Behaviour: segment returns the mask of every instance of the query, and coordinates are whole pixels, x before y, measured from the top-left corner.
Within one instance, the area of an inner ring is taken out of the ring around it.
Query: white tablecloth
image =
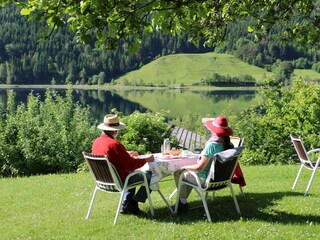
[[[150,188],[154,190],[158,189],[158,185],[157,183],[163,178],[168,176],[172,174],[176,171],[180,169],[185,166],[195,164],[200,156],[197,154],[191,154],[186,157],[176,156],[178,157],[167,156],[160,154],[154,154],[155,158],[155,161],[153,162],[148,163],[143,166],[142,170],[150,170],[152,173],[152,177],[150,183]]]

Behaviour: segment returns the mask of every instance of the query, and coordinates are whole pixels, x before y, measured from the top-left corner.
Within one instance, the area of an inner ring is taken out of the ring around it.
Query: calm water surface
[[[108,113],[114,108],[126,115],[130,114],[136,110],[141,112],[145,112],[149,110],[154,111],[164,110],[169,111],[169,117],[174,118],[183,116],[187,113],[198,113],[204,116],[210,115],[215,116],[229,111],[238,112],[244,110],[257,102],[258,96],[257,92],[252,90],[238,91],[214,91],[170,90],[123,90],[119,91],[97,90],[74,90],[73,95],[74,101],[77,101],[84,105],[89,105],[91,109],[93,117],[100,121],[106,113]],[[28,95],[32,92],[43,97],[46,89],[13,89],[16,94],[15,103],[26,102]],[[0,106],[5,107],[7,99],[7,89],[0,89]],[[60,95],[65,95],[65,90],[56,89]]]

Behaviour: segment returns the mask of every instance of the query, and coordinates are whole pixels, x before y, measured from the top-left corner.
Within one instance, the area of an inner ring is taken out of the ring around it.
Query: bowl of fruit
[[[181,154],[181,150],[177,149],[171,149],[170,151],[169,149],[169,154],[173,156],[177,156]]]

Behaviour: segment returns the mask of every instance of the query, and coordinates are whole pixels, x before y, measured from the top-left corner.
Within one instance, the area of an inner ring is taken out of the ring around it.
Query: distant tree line
[[[215,73],[210,77],[204,78],[200,81],[204,84],[210,86],[219,86],[223,87],[228,86],[255,86],[256,84],[256,79],[250,75],[246,74],[247,75],[234,76],[224,75],[220,75],[216,73]]]

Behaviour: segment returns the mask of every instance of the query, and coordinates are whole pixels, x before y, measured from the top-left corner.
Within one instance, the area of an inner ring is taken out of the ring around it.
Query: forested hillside
[[[225,44],[219,51],[226,53],[231,53],[245,62],[271,70],[280,65],[280,62],[288,62],[292,64],[294,68],[301,69],[308,69],[313,68],[319,73],[319,66],[317,62],[320,58],[320,52],[314,45],[306,49],[296,46],[290,42],[284,42],[270,34],[269,37],[260,41],[254,41],[254,35],[247,33],[248,22],[237,23],[239,24],[234,24],[229,29]],[[273,32],[283,32],[285,27],[278,24],[273,28]]]
[[[145,35],[137,53],[130,53],[127,47],[119,41],[119,48],[115,51],[108,51],[104,49],[96,49],[92,46],[79,44],[73,35],[62,29],[56,30],[44,41],[38,41],[40,37],[40,27],[37,23],[29,22],[12,6],[0,9],[0,82],[10,84],[46,84],[50,83],[63,84],[67,83],[78,84],[102,84],[111,82],[123,74],[136,69],[160,56],[178,53],[203,53],[215,50],[190,44],[183,38],[173,37],[156,32],[151,36]],[[247,22],[241,22],[229,27],[225,44],[214,51],[222,53],[229,53],[250,64],[262,67],[277,74],[282,79],[289,79],[294,69],[312,69],[320,73],[320,65],[318,61],[320,57],[320,52],[311,47],[305,51],[288,43],[284,44],[272,37],[255,43],[253,36],[247,33]],[[282,31],[281,25],[273,31]]]
[[[120,76],[122,74],[133,70],[159,56],[175,53],[184,52],[206,52],[212,50],[207,48],[200,47],[196,47],[185,40],[159,34],[155,34],[152,36],[145,36],[137,53],[131,54],[125,46],[120,43],[118,51],[108,51],[104,49],[94,49],[93,46],[78,44],[74,36],[66,31],[61,29],[54,31],[50,37],[45,41],[38,41],[41,35],[39,24],[32,22],[27,22],[12,5],[5,8],[0,8],[0,82],[10,84],[41,84],[54,82],[58,84],[70,83],[77,84],[102,84]]]

